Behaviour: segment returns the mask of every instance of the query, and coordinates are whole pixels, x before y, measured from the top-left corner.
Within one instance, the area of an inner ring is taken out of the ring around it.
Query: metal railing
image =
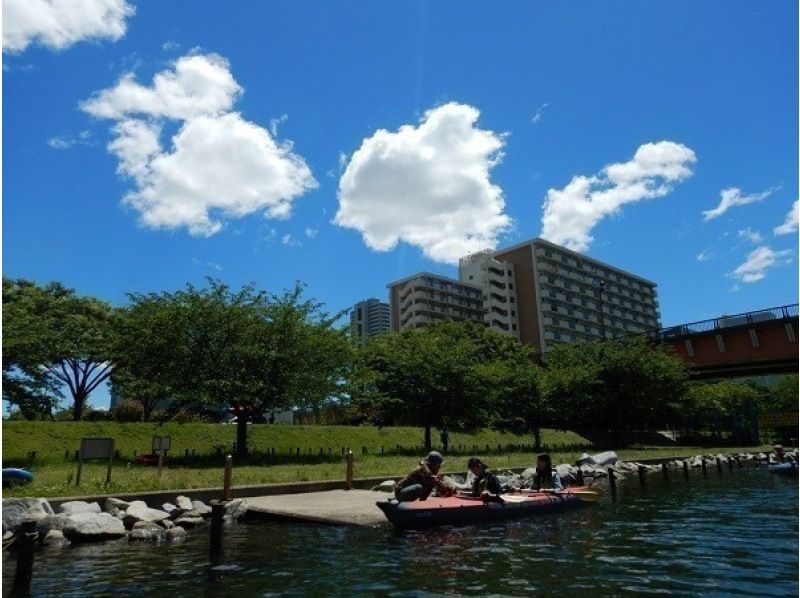
[[[659,340],[666,340],[678,337],[711,332],[740,327],[747,327],[767,322],[778,322],[798,317],[798,303],[731,315],[724,315],[719,317],[660,329],[646,334]]]

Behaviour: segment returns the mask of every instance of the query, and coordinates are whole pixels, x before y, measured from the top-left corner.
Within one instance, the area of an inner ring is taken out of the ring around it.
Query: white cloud
[[[176,50],[180,48],[180,44],[177,42],[173,42],[175,41],[168,40],[162,44],[162,50],[165,51],[171,51]]]
[[[305,234],[307,237],[312,239],[317,237],[318,231],[319,230],[312,228],[309,227],[305,229]]]
[[[774,228],[774,234],[777,235],[790,234],[798,231],[798,220],[800,216],[800,200],[796,200],[793,204],[786,216],[784,223]]]
[[[718,206],[711,210],[703,211],[704,219],[706,221],[719,217],[733,207],[746,205],[764,200],[781,187],[772,187],[760,193],[756,193],[744,196],[739,188],[729,188],[725,189],[720,192],[720,202]]]
[[[534,124],[540,122],[544,111],[548,106],[548,103],[543,103],[536,111],[531,119],[531,123]]]
[[[246,120],[231,108],[243,90],[231,75],[227,61],[218,55],[195,55],[180,57],[173,69],[156,74],[151,87],[140,85],[130,74],[123,77],[116,86],[101,91],[81,104],[82,109],[96,117],[116,120],[112,130],[115,136],[107,148],[119,158],[118,172],[133,179],[137,186],[123,200],[139,212],[142,224],[152,228],[187,228],[192,235],[210,236],[221,230],[224,218],[235,218],[261,211],[270,218],[286,218],[290,214],[293,200],[318,185],[303,158],[293,152],[291,142],[279,142],[266,129]],[[168,152],[161,145],[162,128],[167,121],[181,121]]]
[[[69,149],[77,145],[95,145],[95,143],[92,139],[91,132],[87,130],[83,130],[78,133],[78,135],[67,134],[53,137],[47,140],[46,144],[53,149]]]
[[[763,239],[762,235],[757,231],[752,230],[749,226],[747,228],[739,230],[737,233],[739,237],[747,240],[753,243],[760,243]]]
[[[281,239],[281,243],[288,246],[302,246],[301,242],[291,236],[293,235],[286,233]]]
[[[499,235],[509,227],[511,220],[505,213],[502,190],[490,181],[490,171],[502,158],[504,135],[476,127],[480,112],[470,105],[449,103],[426,112],[418,125],[405,124],[396,131],[378,130],[369,138],[365,138],[347,163],[339,184],[339,207],[334,222],[340,226],[360,231],[367,246],[376,251],[389,251],[402,241],[420,248],[427,257],[437,262],[456,263],[460,257],[479,250],[496,247]]]
[[[774,251],[767,246],[760,246],[748,254],[746,260],[730,274],[732,277],[744,283],[753,283],[762,280],[766,275],[766,271],[774,266],[785,262],[788,257],[792,255],[792,250]]]
[[[710,250],[706,249],[702,251],[696,256],[697,261],[704,262],[709,260],[713,258],[713,254]]]
[[[271,133],[273,137],[278,137],[278,127],[289,119],[287,114],[282,114],[280,117],[271,119],[269,128]]]
[[[696,160],[694,152],[684,145],[670,141],[642,144],[637,150],[632,160],[622,163],[615,163],[605,166],[597,175],[589,176],[576,175],[563,189],[549,189],[543,207],[541,237],[577,251],[586,251],[594,239],[590,234],[593,228],[606,216],[617,214],[625,204],[664,196],[671,192],[673,183],[680,182],[692,175],[692,167]]]
[[[126,31],[126,18],[134,15],[135,9],[124,0],[3,0],[2,12],[3,22],[3,50],[14,53],[23,51],[31,44],[39,44],[54,50],[62,50],[80,41],[106,39],[115,41],[123,37]]]

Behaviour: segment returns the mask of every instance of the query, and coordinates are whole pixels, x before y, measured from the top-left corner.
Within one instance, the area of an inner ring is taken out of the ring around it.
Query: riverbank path
[[[388,523],[385,517],[375,503],[390,498],[391,494],[367,490],[357,490],[336,490],[298,494],[288,494],[247,498],[248,517],[303,522],[309,522],[333,525],[373,526]]]

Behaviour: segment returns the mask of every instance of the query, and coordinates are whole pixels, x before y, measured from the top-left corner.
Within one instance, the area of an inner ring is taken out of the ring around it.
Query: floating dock
[[[247,498],[248,516],[253,518],[317,523],[321,524],[345,526],[373,526],[386,524],[387,520],[380,509],[376,506],[376,502],[394,497],[391,493],[355,489],[353,490],[334,490],[301,494],[288,494]]]

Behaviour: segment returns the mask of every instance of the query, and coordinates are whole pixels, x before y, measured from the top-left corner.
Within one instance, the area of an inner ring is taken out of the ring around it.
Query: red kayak
[[[402,529],[413,529],[445,525],[462,525],[522,517],[572,508],[580,506],[582,500],[577,493],[586,490],[582,488],[570,488],[558,493],[540,493],[503,495],[489,502],[485,502],[479,499],[460,497],[434,497],[423,501],[399,502],[395,500],[381,501],[376,503],[393,525]]]

